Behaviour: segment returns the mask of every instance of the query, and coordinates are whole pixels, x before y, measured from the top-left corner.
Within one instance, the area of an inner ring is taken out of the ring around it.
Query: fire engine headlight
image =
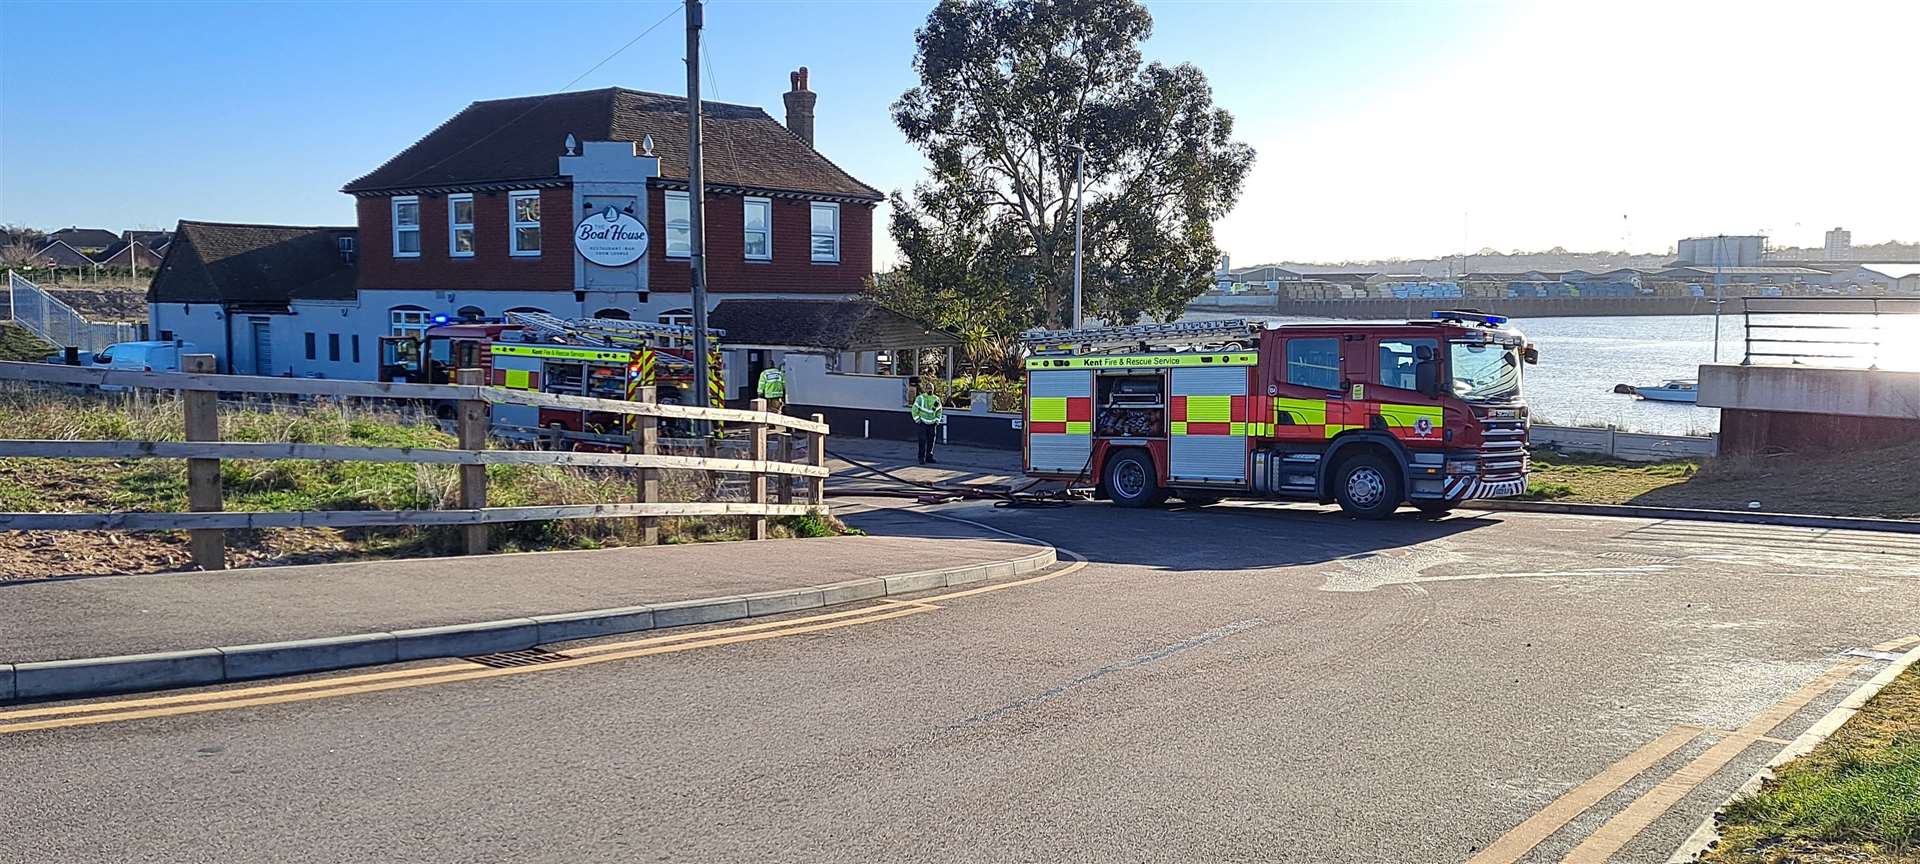
[[[1446,469],[1448,474],[1477,474],[1479,466],[1477,462],[1451,462],[1447,464]]]

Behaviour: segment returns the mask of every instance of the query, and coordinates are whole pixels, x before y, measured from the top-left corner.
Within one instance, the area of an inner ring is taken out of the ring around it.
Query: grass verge
[[[262,511],[447,509],[458,505],[457,466],[300,460],[224,460],[220,465],[226,509]],[[186,503],[185,461],[0,458],[0,512],[184,512]],[[9,387],[0,391],[0,432],[14,439],[179,441],[184,439],[181,405],[171,397],[100,394],[85,396]],[[220,407],[221,440],[451,449],[457,442],[426,418],[325,403],[306,403],[299,406]],[[184,532],[0,532],[0,573],[6,578],[161,571],[189,566]],[[459,527],[274,529],[228,532],[230,566],[315,563],[362,558],[442,554],[460,548]],[[487,468],[489,504],[494,507],[632,501],[637,487],[630,471],[538,465],[491,465]],[[490,533],[496,552],[629,546],[641,540],[638,519],[616,518],[513,523],[494,526]],[[745,518],[675,518],[660,520],[663,543],[685,543],[746,538]],[[713,489],[699,471],[662,471],[662,495],[668,500],[741,500],[733,489]],[[836,518],[819,515],[770,519],[770,533],[776,537],[811,537],[850,533]]]
[[[1759,791],[1727,806],[1720,844],[1701,860],[1706,864],[1832,864],[1839,862],[1871,862],[1875,864],[1920,864],[1920,667],[1909,667],[1831,736],[1806,755],[1781,766]]]
[[[1920,461],[1920,442],[1887,448],[1826,453],[1794,453],[1769,456],[1719,457],[1698,462],[1682,460],[1654,463],[1630,463],[1589,456],[1535,452],[1527,498],[1538,500],[1724,510],[1909,519],[1920,518],[1920,486],[1890,480]]]

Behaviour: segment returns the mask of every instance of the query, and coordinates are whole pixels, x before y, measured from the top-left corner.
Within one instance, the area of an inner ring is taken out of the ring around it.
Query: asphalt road
[[[888,861],[1290,862],[1659,861],[1744,778],[1817,717],[1885,664],[1841,653],[1920,633],[1920,537],[1515,514],[1358,523],[1309,507],[1236,506],[1143,512],[1098,505],[1016,511],[971,504],[940,508],[1085,554],[1090,564],[1052,578],[896,610],[887,620],[505,676],[88,726],[7,733],[0,714],[0,861]]]

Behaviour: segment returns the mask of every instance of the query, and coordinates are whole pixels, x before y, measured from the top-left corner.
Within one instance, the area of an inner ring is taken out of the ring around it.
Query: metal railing
[[[1753,297],[1741,299],[1745,341],[1743,365],[1774,363],[1880,368],[1884,363],[1908,359],[1898,352],[1914,353],[1920,340],[1920,298]]]
[[[85,353],[96,353],[115,343],[133,341],[141,338],[139,325],[126,323],[103,323],[91,321],[34,283],[8,269],[6,309],[11,320],[58,348],[76,348]]]

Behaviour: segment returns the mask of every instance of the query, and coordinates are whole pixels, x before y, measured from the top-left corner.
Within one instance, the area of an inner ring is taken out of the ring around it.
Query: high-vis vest
[[[925,424],[937,424],[943,421],[943,407],[938,396],[930,393],[922,393],[914,398],[910,406],[912,418],[916,423]]]
[[[784,375],[778,368],[768,368],[760,374],[757,389],[759,397],[765,399],[783,399],[785,395]]]

